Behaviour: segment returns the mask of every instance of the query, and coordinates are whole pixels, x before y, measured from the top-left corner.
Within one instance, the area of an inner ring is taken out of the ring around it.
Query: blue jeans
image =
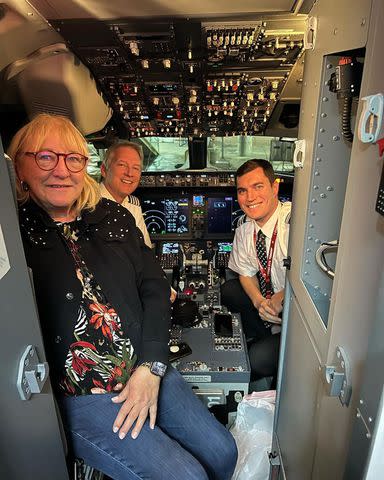
[[[154,480],[205,480],[210,479],[229,480],[233,473],[237,459],[237,450],[233,437],[213,416],[192,391],[190,387],[176,370],[169,366],[160,388],[156,426],[154,430],[150,430],[148,419],[145,423],[138,438],[134,440],[128,434],[122,441],[112,430],[112,426],[121,405],[115,404],[111,401],[112,394],[88,395],[62,398],[60,402],[65,426],[75,456],[83,459],[85,463],[103,472],[115,480],[149,479]]]

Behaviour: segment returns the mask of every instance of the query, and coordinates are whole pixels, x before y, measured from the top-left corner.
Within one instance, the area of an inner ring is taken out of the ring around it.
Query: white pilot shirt
[[[129,195],[125,197],[121,205],[127,209],[132,214],[135,219],[136,225],[141,231],[143,235],[145,244],[151,248],[153,247],[149,234],[146,227],[140,203],[139,199],[135,196]],[[116,202],[114,198],[107,189],[103,183],[99,184],[100,192],[103,197]]]
[[[287,254],[289,231],[289,223],[291,211],[291,202],[280,203],[280,201],[274,213],[261,229],[266,236],[266,249],[268,254],[271,241],[276,221],[278,222],[277,227],[277,239],[275,246],[271,269],[271,279],[273,287],[275,293],[283,289],[285,285],[285,281],[286,269],[283,265],[283,259],[287,258]],[[232,252],[229,260],[228,267],[242,276],[251,277],[255,276],[259,269],[254,238],[254,232],[257,235],[260,228],[255,221],[247,217],[245,222],[236,229]]]

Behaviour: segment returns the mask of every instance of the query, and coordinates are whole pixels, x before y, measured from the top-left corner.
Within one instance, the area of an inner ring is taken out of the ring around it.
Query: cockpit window
[[[144,155],[143,171],[169,171],[184,170],[189,168],[188,139],[183,137],[149,137],[145,138],[135,139],[133,141],[140,144],[142,146]]]
[[[207,138],[206,159],[207,170],[216,171],[236,171],[239,166],[249,159],[264,159],[271,162],[276,173],[294,173],[293,165],[294,139],[262,136],[236,136],[220,137],[212,136]],[[143,172],[162,172],[183,171],[193,167],[190,162],[188,138],[182,137],[148,137],[131,139],[142,146],[144,155]],[[101,177],[100,166],[105,154],[106,149],[97,149],[89,143],[90,156],[87,168],[89,174],[99,181]],[[201,152],[206,151],[202,148]]]
[[[180,170],[184,170],[189,168],[189,162],[188,139],[180,137],[149,137],[151,138],[133,139],[132,141],[141,145],[143,149],[144,156],[143,167],[142,171],[153,172],[170,172]],[[87,170],[89,174],[99,182],[101,179],[100,167],[107,149],[96,149],[93,144],[88,143],[89,155]]]
[[[278,137],[256,136],[239,136],[217,137],[211,136],[207,141],[207,167],[219,170],[235,171],[241,165],[246,161],[250,159],[264,159],[270,161],[273,165],[275,172],[284,173],[293,172],[293,163],[294,139],[281,139]]]

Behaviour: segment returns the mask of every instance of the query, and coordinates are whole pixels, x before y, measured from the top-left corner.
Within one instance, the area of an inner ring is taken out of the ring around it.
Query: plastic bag
[[[238,460],[232,480],[268,480],[270,467],[268,454],[271,450],[272,442],[273,422],[275,406],[275,391],[266,391],[262,392],[255,392],[245,396],[238,406],[236,419],[230,430],[235,439],[238,450]]]

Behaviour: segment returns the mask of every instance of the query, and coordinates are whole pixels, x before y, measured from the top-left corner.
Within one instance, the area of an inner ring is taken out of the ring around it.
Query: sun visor
[[[85,135],[101,130],[111,117],[112,111],[102,97],[90,72],[71,52],[56,49],[49,53],[45,51],[41,57],[34,55],[33,61],[28,61],[20,68],[15,77],[26,110],[30,118],[41,112],[50,113],[68,116],[81,131]]]

